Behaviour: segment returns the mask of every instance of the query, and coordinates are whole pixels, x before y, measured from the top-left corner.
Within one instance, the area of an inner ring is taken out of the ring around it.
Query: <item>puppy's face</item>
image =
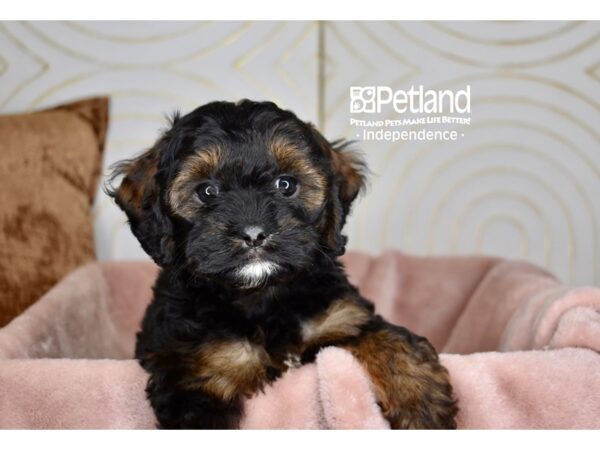
[[[319,255],[337,256],[343,252],[345,241],[341,231],[351,204],[363,185],[363,166],[356,155],[328,142],[310,125],[298,119],[293,113],[281,110],[273,104],[244,101],[238,103],[218,102],[207,104],[183,117],[174,119],[172,126],[151,149],[136,159],[124,162],[116,168],[115,175],[125,175],[120,186],[112,194],[128,215],[132,229],[146,251],[162,266],[174,265],[184,269],[196,277],[208,277],[243,288],[250,288],[283,279],[288,275],[308,270]]]

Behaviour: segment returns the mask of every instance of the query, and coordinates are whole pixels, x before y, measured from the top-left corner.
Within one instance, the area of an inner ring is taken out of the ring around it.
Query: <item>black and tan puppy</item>
[[[161,428],[236,428],[243,414],[243,401],[290,368],[312,360],[321,347],[335,345],[349,350],[362,364],[371,378],[380,407],[393,428],[454,428],[456,409],[448,374],[428,340],[383,320],[349,282],[337,257],[343,253],[346,239],[341,232],[351,205],[364,183],[364,164],[342,143],[329,143],[314,127],[272,103],[245,100],[238,103],[218,102],[207,104],[182,117],[175,117],[171,126],[151,149],[136,159],[120,163],[114,174],[124,176],[119,187],[110,193],[127,214],[132,230],[146,251],[162,267],[138,337],[136,356],[150,376],[147,392]]]

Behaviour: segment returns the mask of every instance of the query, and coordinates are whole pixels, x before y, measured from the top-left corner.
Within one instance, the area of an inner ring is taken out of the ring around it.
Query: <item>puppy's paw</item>
[[[391,428],[396,429],[456,429],[456,422],[455,418],[457,411],[456,403],[451,396],[446,396],[438,394],[438,398],[434,399],[430,398],[425,398],[414,404],[395,405],[386,407],[380,404],[384,416],[390,423]]]
[[[435,350],[427,340],[408,331],[407,329],[380,322],[377,328],[372,329],[346,347],[361,362],[371,378],[375,395],[384,416],[394,429],[456,429],[455,417],[458,410],[447,371],[439,362],[438,356]]]

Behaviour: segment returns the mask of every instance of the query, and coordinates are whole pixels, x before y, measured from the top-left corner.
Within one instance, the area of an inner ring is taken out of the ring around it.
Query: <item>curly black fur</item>
[[[398,400],[393,394],[379,399],[384,413],[395,427],[454,428],[456,408],[445,370],[438,364],[436,351],[424,339],[386,323],[349,282],[337,257],[343,253],[346,240],[341,231],[353,200],[364,187],[366,168],[359,156],[342,141],[328,143],[314,127],[272,103],[245,100],[238,103],[214,102],[203,106],[182,117],[177,115],[155,146],[137,158],[117,165],[114,176],[124,176],[118,188],[109,192],[127,214],[134,234],[162,270],[154,287],[154,298],[147,310],[137,342],[136,356],[150,376],[147,393],[162,428],[237,428],[243,415],[243,400],[285,372],[290,354],[308,363],[324,345],[339,345],[353,352],[357,358],[371,358],[366,345],[390,345],[398,350],[398,364],[413,364],[420,369],[400,381],[411,384],[412,392],[423,392],[418,398]],[[284,195],[276,181],[282,174],[298,181],[298,190],[292,195]],[[247,233],[249,226],[260,227],[266,237],[258,247],[249,247]],[[338,313],[350,325],[322,326],[318,319]],[[201,200],[207,182],[219,193]],[[378,373],[372,372],[373,381],[385,384],[391,380],[377,380]],[[383,364],[395,364],[393,358]]]

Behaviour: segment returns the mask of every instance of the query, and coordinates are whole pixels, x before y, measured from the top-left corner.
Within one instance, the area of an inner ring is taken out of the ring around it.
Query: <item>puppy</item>
[[[337,257],[343,254],[346,240],[341,232],[351,205],[365,183],[365,165],[343,142],[329,142],[310,124],[299,120],[292,112],[282,110],[272,103],[244,100],[237,103],[213,101],[182,117],[174,116],[171,127],[145,154],[117,165],[113,176],[123,176],[119,187],[109,192],[127,215],[132,231],[148,254],[162,268],[137,338],[136,357],[150,376],[146,391],[161,428],[229,429],[239,427],[244,401],[290,368],[312,361],[323,346],[337,346],[352,352],[369,375],[382,412],[393,428],[454,428],[457,409],[446,369],[439,363],[437,353],[427,340],[382,319],[349,281]]]

